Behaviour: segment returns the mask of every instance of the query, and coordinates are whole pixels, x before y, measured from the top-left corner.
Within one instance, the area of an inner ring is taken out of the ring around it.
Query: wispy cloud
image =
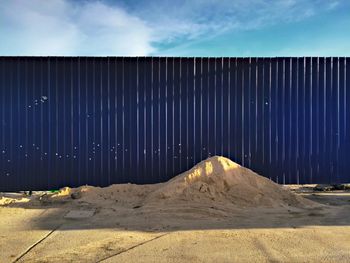
[[[8,55],[141,55],[157,54],[163,49],[167,47],[173,48],[198,39],[209,39],[221,34],[235,30],[253,30],[280,23],[292,23],[338,7],[340,1],[333,1],[313,0],[309,1],[299,0],[220,0],[176,0],[130,1],[118,4],[97,0],[83,1],[61,0],[0,0],[0,33],[3,37],[0,43],[0,53]]]
[[[334,9],[339,6],[340,3],[337,1],[330,1],[328,5],[328,9],[330,10]]]
[[[223,0],[219,1],[215,0],[169,1],[155,1],[150,2],[148,1],[135,12],[146,20],[149,25],[153,28],[162,33],[162,41],[167,40],[172,41],[178,37],[180,38],[185,37],[190,39],[194,39],[200,36],[221,34],[230,30],[247,30],[256,29],[273,24],[296,22],[312,16],[318,13],[326,11],[329,7],[330,3],[326,1],[318,0],[305,1],[303,0],[278,0],[274,1],[270,0]]]
[[[0,33],[2,37],[0,44],[0,52],[10,55],[131,55],[145,55],[155,51],[151,45],[152,37],[152,29],[147,26],[143,20],[133,15],[127,13],[122,9],[118,7],[112,7],[98,1],[84,2],[78,6],[72,2],[65,0],[14,0],[8,1],[4,0],[0,0],[1,7],[0,12],[1,21]]]

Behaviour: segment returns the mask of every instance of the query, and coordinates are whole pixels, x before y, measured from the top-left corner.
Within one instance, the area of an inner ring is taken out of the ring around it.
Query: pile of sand
[[[104,188],[84,186],[72,191],[79,192],[83,201],[103,206],[103,203],[118,203],[118,205],[140,204],[140,206],[156,206],[178,204],[185,202],[186,204],[197,203],[212,205],[216,203],[238,206],[236,207],[259,206],[271,207],[280,206],[293,206],[297,207],[304,206],[313,205],[313,202],[298,196],[282,186],[277,184],[266,178],[261,176],[250,170],[241,166],[227,158],[218,156],[214,156],[199,163],[191,169],[177,176],[165,183],[150,185],[142,185],[126,184],[114,185]]]
[[[275,183],[268,179],[257,174],[249,169],[243,167],[227,158],[218,156],[215,156],[201,162],[188,171],[179,175],[162,185],[148,196],[145,202],[156,202],[160,200],[165,200],[168,202],[174,202],[179,201],[209,203],[217,202],[231,204],[238,206],[304,206],[311,205],[314,203],[297,195],[284,187]]]
[[[88,186],[84,186],[74,189],[67,187],[61,189],[58,193],[52,194],[41,194],[39,200],[46,203],[64,199],[79,199],[79,203],[86,203],[93,204],[98,207],[109,207],[113,206],[126,207],[147,207],[151,208],[184,207],[189,207],[200,203],[201,206],[209,207],[219,205],[224,208],[235,207],[266,207],[289,206],[300,207],[314,205],[314,203],[293,193],[288,189],[275,183],[268,179],[259,175],[248,169],[241,166],[227,158],[218,156],[214,156],[199,163],[191,169],[175,177],[168,182],[150,185],[120,184],[103,188]],[[18,199],[14,201],[2,198],[1,203],[4,205],[19,201]]]

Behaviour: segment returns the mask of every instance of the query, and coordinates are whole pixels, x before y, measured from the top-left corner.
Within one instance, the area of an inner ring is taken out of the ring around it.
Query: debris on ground
[[[315,191],[322,191],[326,192],[326,191],[343,190],[350,190],[350,184],[345,183],[343,184],[320,184],[316,185],[313,189]]]
[[[313,189],[313,190],[318,191],[330,191],[335,190],[335,187],[333,185],[323,184],[320,184],[316,185]]]
[[[71,193],[71,198],[74,199],[80,199],[82,195],[81,192],[78,191],[76,192]]]
[[[337,184],[333,185],[336,191],[337,190],[350,190],[350,184]]]

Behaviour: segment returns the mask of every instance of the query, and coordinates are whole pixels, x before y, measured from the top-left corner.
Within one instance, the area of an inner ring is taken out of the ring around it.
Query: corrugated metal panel
[[[280,183],[322,183],[350,181],[348,156],[350,152],[350,141],[348,129],[349,117],[350,81],[349,58],[210,58],[134,57],[0,57],[0,68],[1,131],[0,140],[0,191],[7,191],[57,188],[65,185],[74,186],[85,184],[105,186],[114,183],[152,183],[164,181],[188,169],[201,160],[214,155],[223,155]]]

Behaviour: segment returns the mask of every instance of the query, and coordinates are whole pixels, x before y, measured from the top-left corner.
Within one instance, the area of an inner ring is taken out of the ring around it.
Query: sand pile
[[[71,189],[71,193],[80,193],[81,195],[80,201],[84,201],[88,203],[100,204],[102,206],[109,203],[113,204],[129,206],[131,204],[139,203],[140,201],[145,199],[145,197],[149,195],[150,192],[159,187],[159,184],[149,185],[122,184],[117,184],[104,188],[88,186],[83,186],[76,189]]]
[[[133,205],[138,204],[141,206],[165,206],[173,204],[178,205],[183,202],[187,204],[194,203],[208,204],[208,206],[220,203],[222,205],[233,205],[238,207],[257,206],[267,206],[271,207],[278,206],[302,206],[313,205],[313,202],[298,196],[282,186],[275,183],[266,178],[259,175],[248,169],[241,166],[227,158],[218,156],[214,156],[199,163],[188,171],[175,177],[169,181],[165,183],[150,185],[140,185],[128,184],[114,185],[104,188],[84,186],[71,191],[81,193],[81,200],[90,203],[97,204],[103,206],[103,204]]]
[[[158,189],[148,195],[144,203],[152,203],[161,201],[172,202],[179,201],[209,203],[217,202],[231,204],[238,206],[302,206],[311,205],[314,203],[299,196],[298,196],[282,186],[277,184],[266,178],[261,176],[250,170],[241,166],[227,158],[218,156],[215,156],[201,162],[188,171],[175,177],[166,183],[162,184]]]
[[[48,193],[40,193],[39,197],[33,200],[46,205],[51,202],[66,202],[72,199],[79,199],[80,204],[86,203],[93,204],[97,207],[113,207],[115,206],[129,208],[142,207],[161,209],[166,209],[171,207],[180,208],[192,207],[199,204],[203,207],[221,206],[224,210],[234,207],[257,207],[261,206],[265,207],[288,206],[301,207],[310,205],[314,205],[314,203],[295,194],[282,186],[275,183],[264,177],[260,176],[249,169],[243,167],[224,157],[214,156],[199,163],[191,169],[175,177],[168,182],[150,185],[120,184],[103,188],[88,186],[83,186],[78,188],[72,189],[68,187],[63,188],[57,193],[52,194]],[[7,205],[14,202],[23,202],[29,200],[23,199],[14,199],[2,197],[0,201],[0,205]]]

